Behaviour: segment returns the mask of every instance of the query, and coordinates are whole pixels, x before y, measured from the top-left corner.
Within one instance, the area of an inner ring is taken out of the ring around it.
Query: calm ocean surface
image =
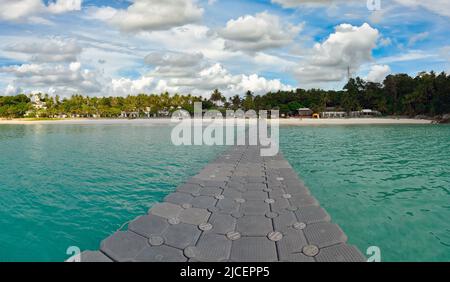
[[[146,212],[151,205],[161,200],[179,184],[198,172],[202,167],[222,151],[224,147],[177,147],[170,144],[171,129],[167,126],[136,123],[132,124],[50,125],[0,125],[0,261],[61,261],[67,258],[66,249],[70,246],[77,246],[83,249],[98,249],[100,241],[131,219]],[[370,246],[380,246],[383,261],[450,261],[450,126],[325,126],[321,127],[281,127],[281,145],[283,152],[316,197],[348,235],[351,242],[364,251]]]
[[[450,261],[450,126],[403,126],[352,126],[285,128],[282,132],[282,148],[284,154],[323,206],[348,235],[350,243],[357,245],[364,253],[370,245],[380,247],[383,261]]]

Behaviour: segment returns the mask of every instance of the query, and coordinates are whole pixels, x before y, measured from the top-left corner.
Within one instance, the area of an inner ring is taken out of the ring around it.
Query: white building
[[[39,117],[39,111],[42,110],[47,110],[46,103],[42,101],[41,100],[38,94],[32,94],[31,98],[31,102],[33,107],[33,110],[30,110],[25,113],[25,117],[29,117],[33,115],[34,115],[37,117]]]
[[[374,117],[383,115],[380,113],[382,112],[372,110],[370,109],[364,109],[360,111],[356,111],[350,112],[350,117]]]
[[[38,110],[45,109],[43,110],[47,109],[46,104],[45,102],[41,101],[40,96],[37,94],[33,94],[31,98],[32,106],[33,104],[34,109]]]
[[[347,113],[345,112],[329,111],[331,112],[323,112],[320,114],[322,118],[345,118],[347,115]]]

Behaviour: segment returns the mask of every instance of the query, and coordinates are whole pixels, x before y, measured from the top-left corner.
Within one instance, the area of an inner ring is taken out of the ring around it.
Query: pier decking
[[[285,261],[308,262],[333,262],[337,261],[354,262],[362,262],[366,259],[356,247],[346,244],[347,238],[339,226],[330,222],[330,217],[299,179],[288,162],[280,154],[274,157],[261,157],[259,146],[238,146],[228,150],[207,166],[198,174],[177,188],[176,192],[168,195],[163,203],[155,204],[146,215],[137,218],[128,224],[128,230],[118,232],[102,241],[99,251],[86,251],[81,254],[81,262],[131,261],[142,262],[162,261],[167,262],[185,262],[189,261],[218,262],[264,262]]]

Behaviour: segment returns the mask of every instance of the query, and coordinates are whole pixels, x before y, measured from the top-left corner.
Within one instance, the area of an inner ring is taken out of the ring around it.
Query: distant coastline
[[[320,125],[374,125],[393,124],[391,125],[400,124],[407,124],[411,125],[416,124],[432,124],[436,121],[429,119],[419,119],[397,118],[354,118],[332,119],[291,118],[290,118],[279,119],[281,125],[313,126]],[[78,118],[56,119],[32,119],[22,118],[20,119],[0,119],[0,125],[7,124],[13,125],[28,124],[103,124],[143,124],[170,124],[172,119],[166,118],[140,119],[90,119]]]

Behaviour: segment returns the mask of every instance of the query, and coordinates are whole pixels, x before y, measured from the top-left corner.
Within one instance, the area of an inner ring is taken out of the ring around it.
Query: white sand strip
[[[433,120],[413,119],[378,118],[361,118],[339,119],[306,119],[293,118],[289,119],[279,119],[280,125],[308,126],[327,125],[369,125],[392,124],[431,124]],[[139,119],[135,120],[119,119],[74,119],[52,120],[13,119],[11,120],[0,119],[0,125],[5,124],[15,125],[28,124],[79,124],[83,125],[96,124],[155,124],[153,125],[162,124],[171,124],[171,119]]]

